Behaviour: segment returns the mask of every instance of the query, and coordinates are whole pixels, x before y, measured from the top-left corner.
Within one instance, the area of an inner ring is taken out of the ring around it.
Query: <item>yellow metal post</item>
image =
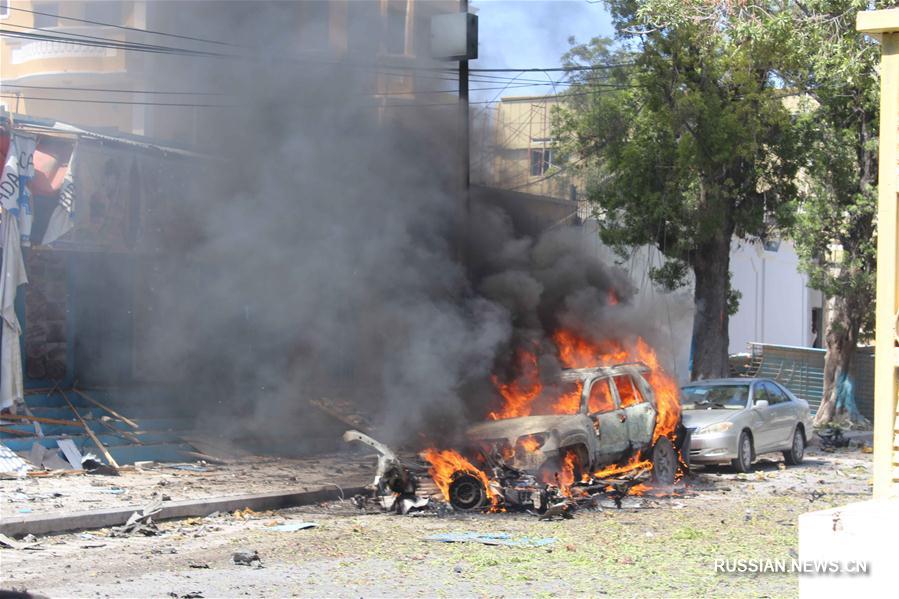
[[[899,453],[896,449],[897,421],[897,368],[899,364],[899,351],[896,346],[897,336],[897,313],[899,309],[899,279],[897,272],[899,249],[897,195],[899,188],[897,168],[897,144],[899,140],[899,9],[859,12],[857,19],[857,31],[880,37],[882,54],[881,71],[878,201],[878,231],[876,287],[874,448],[874,499],[885,499],[898,492],[899,475]]]
[[[882,33],[881,90],[878,223],[876,336],[875,359],[874,454],[874,498],[886,498],[891,494],[893,481],[892,465],[893,457],[893,437],[897,391],[896,377],[897,353],[895,348],[897,303],[897,216],[897,130],[899,126],[899,32]]]

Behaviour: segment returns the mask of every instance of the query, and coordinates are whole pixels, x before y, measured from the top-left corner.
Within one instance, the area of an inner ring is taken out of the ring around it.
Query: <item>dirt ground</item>
[[[747,596],[790,597],[798,595],[798,578],[782,574],[717,574],[712,566],[716,558],[788,559],[797,555],[797,518],[802,513],[866,499],[870,492],[870,455],[853,450],[826,453],[810,447],[804,465],[784,469],[780,460],[761,460],[750,475],[738,475],[725,468],[701,468],[690,481],[687,496],[661,499],[628,498],[623,509],[580,510],[572,520],[545,522],[526,514],[489,514],[410,517],[359,511],[348,501],[241,517],[232,514],[163,523],[161,536],[114,538],[105,530],[40,538],[42,550],[0,550],[0,587],[25,589],[52,597],[86,596],[171,597],[310,596],[370,597],[403,596]],[[430,535],[450,532],[507,533],[513,538],[554,539],[541,547],[490,546],[476,543],[442,543],[425,540]],[[240,493],[254,485],[252,471],[216,483],[204,482],[209,491]],[[261,567],[233,564],[232,555],[238,551],[259,552]],[[317,527],[292,532],[276,530],[274,524],[314,522]],[[178,474],[174,488],[192,488]]]

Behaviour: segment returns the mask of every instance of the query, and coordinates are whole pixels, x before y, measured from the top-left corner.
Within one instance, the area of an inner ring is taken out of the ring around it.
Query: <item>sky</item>
[[[469,8],[479,16],[479,59],[470,62],[470,68],[520,68],[561,66],[561,56],[569,49],[568,37],[574,36],[579,43],[597,36],[613,36],[611,18],[602,2],[589,2],[585,0],[471,0]],[[498,85],[472,82],[470,95],[471,101],[486,101],[508,95],[545,95],[553,91],[550,85],[520,87],[508,90],[492,89],[478,92],[473,90],[479,87],[502,87]],[[531,73],[521,76],[527,79],[543,79],[546,75]],[[549,73],[556,80],[561,78],[561,73]],[[514,76],[516,73],[496,73],[500,76]]]

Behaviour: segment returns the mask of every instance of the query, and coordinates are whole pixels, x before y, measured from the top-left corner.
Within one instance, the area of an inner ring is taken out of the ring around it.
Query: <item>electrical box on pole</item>
[[[455,13],[435,15],[431,17],[431,56],[436,59],[456,61],[478,59],[478,19],[477,15],[466,12]]]

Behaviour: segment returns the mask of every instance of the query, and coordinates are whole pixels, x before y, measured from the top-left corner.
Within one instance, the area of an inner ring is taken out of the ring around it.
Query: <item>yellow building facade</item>
[[[561,164],[554,146],[555,140],[552,130],[552,115],[554,107],[560,106],[560,99],[552,96],[518,96],[502,98],[491,115],[492,121],[482,128],[483,133],[475,150],[475,165],[480,167],[479,175],[485,185],[564,200],[581,200],[583,193],[581,182],[566,165]]]

